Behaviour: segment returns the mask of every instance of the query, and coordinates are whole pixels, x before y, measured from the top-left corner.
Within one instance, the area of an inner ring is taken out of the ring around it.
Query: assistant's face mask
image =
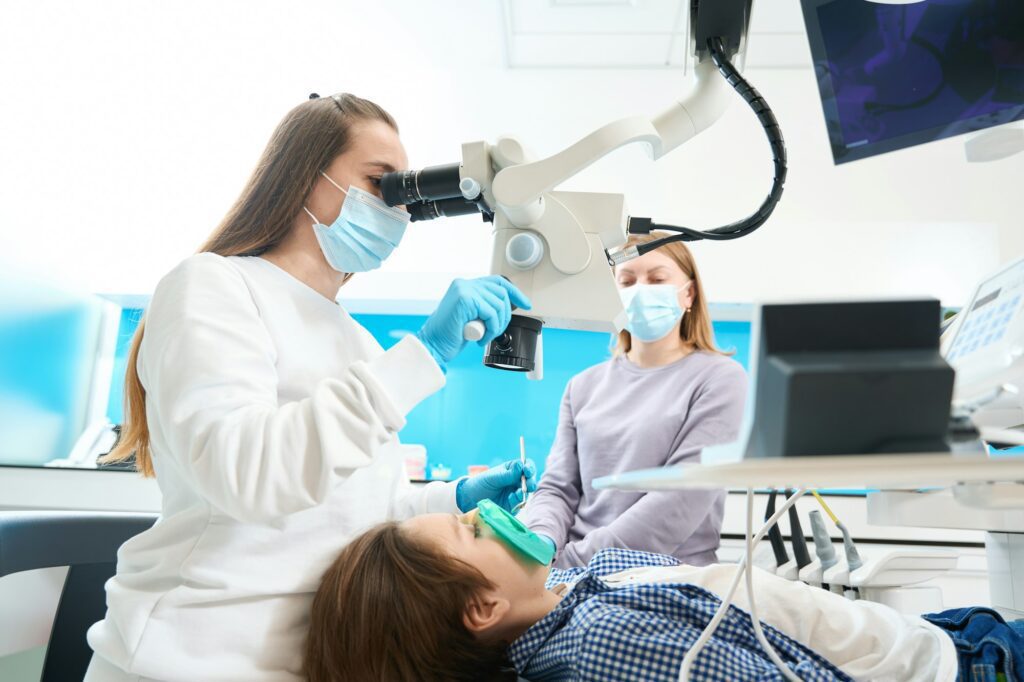
[[[324,178],[346,195],[338,218],[329,226],[323,224],[303,205],[304,210],[314,222],[313,228],[318,242],[327,261],[333,269],[345,273],[366,272],[378,268],[400,242],[410,219],[408,212],[400,208],[388,206],[383,200],[357,187],[342,188],[322,171]]]
[[[674,330],[677,323],[683,316],[683,311],[679,304],[678,293],[687,287],[689,283],[681,287],[670,285],[644,285],[638,284],[619,290],[627,317],[626,330],[639,341],[650,342],[662,339]]]

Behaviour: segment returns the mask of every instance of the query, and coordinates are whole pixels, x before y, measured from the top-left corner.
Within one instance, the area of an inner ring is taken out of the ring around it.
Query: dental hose
[[[727,613],[741,579],[746,576],[750,614],[756,637],[766,653],[782,674],[790,682],[800,682],[800,678],[784,663],[767,641],[756,613],[756,606],[752,590],[753,578],[752,555],[753,547],[760,542],[774,524],[806,493],[808,489],[800,489],[790,498],[769,518],[755,536],[751,537],[753,513],[753,489],[747,489],[747,516],[746,551],[744,556],[740,561],[728,592],[721,600],[720,606],[697,640],[684,657],[678,677],[679,682],[690,682],[690,672],[697,657]]]

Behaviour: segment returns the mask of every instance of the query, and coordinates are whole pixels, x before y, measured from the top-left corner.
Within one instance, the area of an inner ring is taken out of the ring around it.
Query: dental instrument
[[[818,566],[816,572],[817,581],[825,590],[830,588],[824,580],[824,573],[835,565],[838,561],[835,550],[820,513],[817,509],[809,513]],[[815,491],[815,496],[820,498]]]
[[[799,577],[799,571],[810,564],[811,561],[796,506],[795,505],[789,508],[789,519],[790,525],[791,543],[793,551],[793,560],[797,567],[797,580]],[[791,497],[792,491],[787,489],[786,494],[787,500]]]
[[[523,475],[521,479],[522,499],[512,510],[512,514],[517,514],[526,504],[528,496],[528,491],[527,480],[525,474],[526,468],[525,443],[524,436],[520,436],[519,442],[520,446],[520,460],[522,467]]]

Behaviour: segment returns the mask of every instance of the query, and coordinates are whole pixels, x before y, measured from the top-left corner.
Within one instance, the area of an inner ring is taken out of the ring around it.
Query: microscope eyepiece
[[[460,187],[460,163],[454,163],[445,165],[429,167],[416,171],[398,171],[384,174],[381,179],[381,189],[384,201],[390,206],[404,205],[409,206],[416,203],[463,197]]]
[[[458,197],[459,198],[442,199],[434,201],[428,201],[406,204],[406,209],[410,214],[412,222],[435,219],[441,217],[449,217],[475,214],[480,213],[480,207],[474,202]]]

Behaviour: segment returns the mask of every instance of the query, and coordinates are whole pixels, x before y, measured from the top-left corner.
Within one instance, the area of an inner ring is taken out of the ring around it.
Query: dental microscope
[[[623,327],[623,313],[613,274],[613,267],[672,241],[723,240],[745,236],[765,222],[780,199],[786,175],[786,152],[779,126],[765,100],[741,75],[734,64],[743,62],[752,0],[693,0],[690,9],[690,49],[693,55],[693,84],[689,93],[654,117],[635,116],[611,122],[550,157],[536,160],[517,137],[503,137],[492,143],[476,141],[463,144],[461,162],[387,174],[382,179],[382,196],[389,205],[406,205],[414,221],[477,213],[494,226],[490,273],[509,279],[533,301],[532,310],[515,312],[506,331],[488,344],[483,361],[489,367],[528,373],[530,378],[542,378],[542,326],[592,331],[617,331]],[[729,225],[709,230],[658,224],[648,218],[631,216],[622,194],[560,191],[556,187],[612,152],[628,144],[643,144],[655,162],[703,131],[721,117],[736,93],[743,97],[764,127],[774,158],[774,176],[770,192],[755,213]],[[665,236],[642,245],[625,247],[630,234],[648,234],[653,231]],[[483,334],[482,324],[472,322],[464,329],[467,340],[479,340]]]

